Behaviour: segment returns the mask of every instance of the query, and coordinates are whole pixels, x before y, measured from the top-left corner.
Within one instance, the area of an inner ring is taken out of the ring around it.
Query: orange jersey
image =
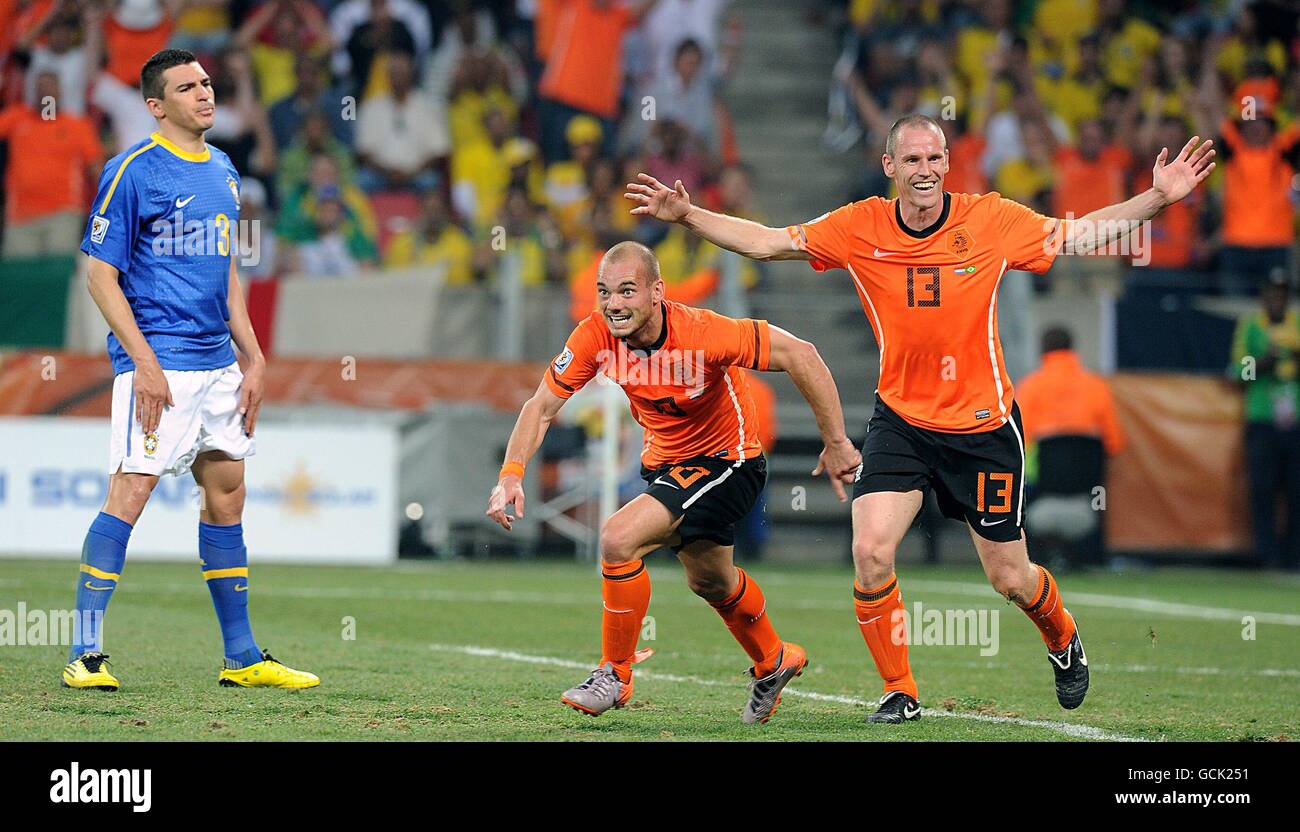
[[[998,287],[1007,268],[1044,272],[1053,264],[1059,222],[994,193],[981,195],[945,193],[941,216],[922,233],[904,227],[896,200],[873,197],[841,207],[813,221],[788,228],[794,246],[811,254],[813,269],[848,268],[880,349],[879,397],[892,409],[916,427],[950,433],[978,433],[998,428],[1010,419],[1013,394],[998,334],[996,302]]]
[[[643,465],[652,468],[698,456],[711,456],[731,460],[745,460],[762,453],[756,409],[743,368],[766,370],[770,355],[770,340],[767,321],[729,318],[713,312],[665,300],[664,311],[665,326],[659,342],[649,350],[633,349],[610,333],[606,322],[598,310],[579,323],[543,378],[552,392],[567,399],[599,373],[620,384],[629,400],[634,418],[644,429]]]

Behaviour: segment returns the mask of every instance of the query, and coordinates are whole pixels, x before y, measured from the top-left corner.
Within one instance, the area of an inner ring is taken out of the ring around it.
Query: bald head
[[[899,138],[900,134],[906,129],[913,128],[929,128],[936,132],[943,147],[947,148],[947,138],[940,124],[934,119],[928,116],[920,114],[911,114],[898,119],[892,126],[887,136],[885,153],[892,158],[896,156]]]
[[[640,243],[633,241],[624,241],[616,244],[607,250],[600,262],[598,272],[598,279],[604,278],[609,267],[618,264],[633,263],[638,277],[644,286],[653,286],[660,278],[660,271],[658,261],[652,250]]]

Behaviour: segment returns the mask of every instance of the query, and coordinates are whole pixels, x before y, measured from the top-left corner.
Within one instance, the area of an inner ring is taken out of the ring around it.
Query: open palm
[[[1169,148],[1162,148],[1153,169],[1153,188],[1169,205],[1185,197],[1212,172],[1216,165],[1213,161],[1216,152],[1212,149],[1213,141],[1207,140],[1198,147],[1199,136],[1193,136],[1173,161],[1166,163]]]
[[[629,211],[634,215],[644,215],[668,222],[676,222],[685,217],[691,207],[690,197],[680,180],[676,180],[674,188],[670,188],[651,176],[640,172],[637,177],[640,182],[627,184],[627,190],[624,197],[638,204]]]

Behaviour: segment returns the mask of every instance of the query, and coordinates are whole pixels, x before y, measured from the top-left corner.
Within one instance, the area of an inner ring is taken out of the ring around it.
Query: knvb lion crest
[[[964,259],[969,255],[975,243],[974,238],[963,225],[947,233],[947,249],[956,257]]]

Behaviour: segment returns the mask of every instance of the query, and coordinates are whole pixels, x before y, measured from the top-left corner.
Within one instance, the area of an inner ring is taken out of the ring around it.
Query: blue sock
[[[247,550],[244,544],[241,524],[220,526],[199,522],[199,550],[203,575],[210,592],[222,633],[226,668],[238,669],[261,661],[261,653],[253,638],[247,610],[248,588]]]
[[[127,545],[132,529],[130,524],[114,516],[101,512],[92,522],[84,542],[76,593],[76,615],[73,641],[69,653],[70,663],[86,652],[100,652],[102,648],[102,620],[125,563]]]

